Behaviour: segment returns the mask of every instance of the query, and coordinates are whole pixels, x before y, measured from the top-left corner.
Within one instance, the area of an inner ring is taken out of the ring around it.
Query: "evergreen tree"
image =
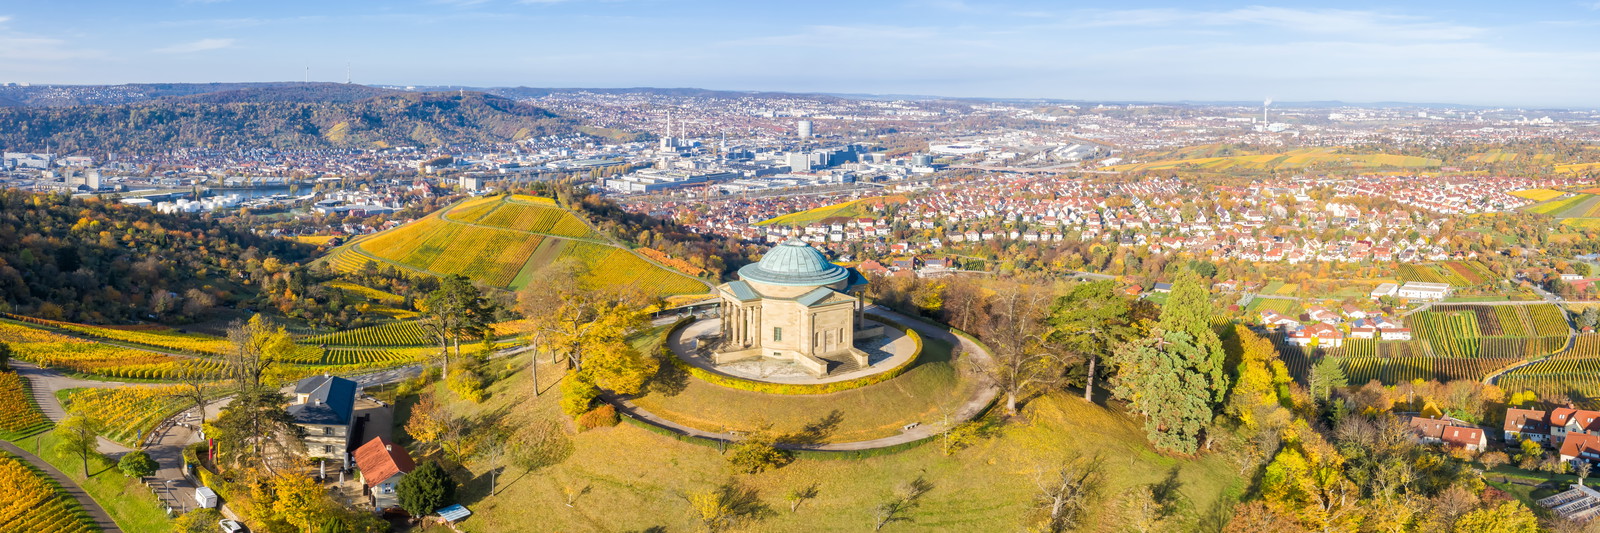
[[[1188,454],[1198,450],[1199,436],[1212,418],[1212,376],[1200,369],[1209,363],[1210,354],[1196,344],[1189,334],[1179,331],[1162,333],[1158,336],[1125,345],[1114,355],[1119,369],[1113,392],[1119,397],[1128,400],[1132,409],[1144,416],[1148,440],[1158,448]]]
[[[1337,358],[1324,356],[1313,367],[1308,380],[1309,390],[1317,400],[1325,400],[1330,396],[1333,389],[1348,386],[1347,378]]]
[[[429,461],[403,477],[397,486],[397,495],[402,508],[415,517],[426,516],[447,505],[455,500],[456,485],[443,468],[433,461]]]
[[[1225,369],[1226,356],[1221,342],[1212,325],[1212,308],[1209,291],[1198,274],[1186,269],[1175,281],[1166,304],[1161,307],[1157,329],[1166,332],[1180,332],[1186,334],[1196,348],[1200,349],[1205,356],[1195,363],[1194,370],[1207,375],[1206,390],[1212,394],[1211,402],[1220,404],[1229,388]]]
[[[1131,323],[1132,307],[1129,301],[1117,293],[1115,281],[1110,280],[1075,285],[1067,294],[1058,298],[1052,306],[1049,321],[1053,328],[1051,334],[1055,340],[1084,358],[1087,365],[1084,394],[1085,401],[1091,398],[1098,361],[1103,354],[1109,354],[1114,346],[1133,334]]]

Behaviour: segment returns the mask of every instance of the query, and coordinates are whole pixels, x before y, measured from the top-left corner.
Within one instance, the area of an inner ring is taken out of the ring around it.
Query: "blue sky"
[[[1600,0],[1563,2],[1253,3],[980,2],[975,0],[712,2],[653,0],[407,0],[376,2],[349,0],[0,0],[0,82],[71,83],[274,81],[303,79],[343,81],[348,62],[356,82],[370,84],[568,87],[696,87],[724,89],[1119,100],[1312,100],[1440,102],[1516,106],[1600,107]]]

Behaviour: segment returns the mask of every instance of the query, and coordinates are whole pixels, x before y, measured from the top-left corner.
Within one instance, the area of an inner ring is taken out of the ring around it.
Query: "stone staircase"
[[[827,362],[828,366],[828,375],[832,376],[855,371],[860,370],[860,366],[855,360],[846,353],[837,355],[819,358]]]

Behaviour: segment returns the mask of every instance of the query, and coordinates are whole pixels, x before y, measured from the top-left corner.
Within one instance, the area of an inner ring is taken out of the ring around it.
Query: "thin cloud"
[[[1199,27],[1260,26],[1292,32],[1345,36],[1352,38],[1379,38],[1391,40],[1462,40],[1484,35],[1485,29],[1476,27],[1435,21],[1420,17],[1398,15],[1374,11],[1327,9],[1301,9],[1260,6],[1252,6],[1233,10],[1207,11],[1168,8],[1117,10],[1081,13],[1069,19],[1069,24],[1084,27],[1148,27],[1153,28],[1178,26]]]
[[[233,46],[237,40],[229,38],[208,38],[186,43],[179,44],[154,50],[159,53],[190,53],[228,48]]]

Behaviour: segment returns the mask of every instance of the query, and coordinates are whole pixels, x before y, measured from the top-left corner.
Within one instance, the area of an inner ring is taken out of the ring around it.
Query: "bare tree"
[[[1044,320],[1053,296],[1050,292],[1037,287],[1013,283],[1001,286],[993,298],[992,308],[984,327],[984,339],[993,349],[993,364],[983,369],[988,376],[1006,395],[1006,407],[1009,414],[1016,415],[1018,402],[1042,389],[1059,383],[1064,374],[1065,360],[1054,345],[1049,342],[1051,329]]]
[[[196,407],[199,419],[204,422],[206,415],[205,409],[209,404],[208,394],[212,394],[212,380],[216,377],[213,372],[206,370],[203,360],[191,359],[180,364],[175,375],[177,383],[176,390],[172,395],[192,404]]]
[[[1073,530],[1080,525],[1078,521],[1099,485],[1101,476],[1097,466],[1099,460],[1079,457],[1068,460],[1053,468],[1041,468],[1034,473],[1034,481],[1038,489],[1036,504],[1047,513],[1044,525],[1046,531],[1055,532]]]
[[[913,520],[907,514],[919,505],[921,497],[931,490],[933,486],[924,477],[920,476],[901,485],[883,502],[874,508],[874,531],[879,531],[890,523]]]

